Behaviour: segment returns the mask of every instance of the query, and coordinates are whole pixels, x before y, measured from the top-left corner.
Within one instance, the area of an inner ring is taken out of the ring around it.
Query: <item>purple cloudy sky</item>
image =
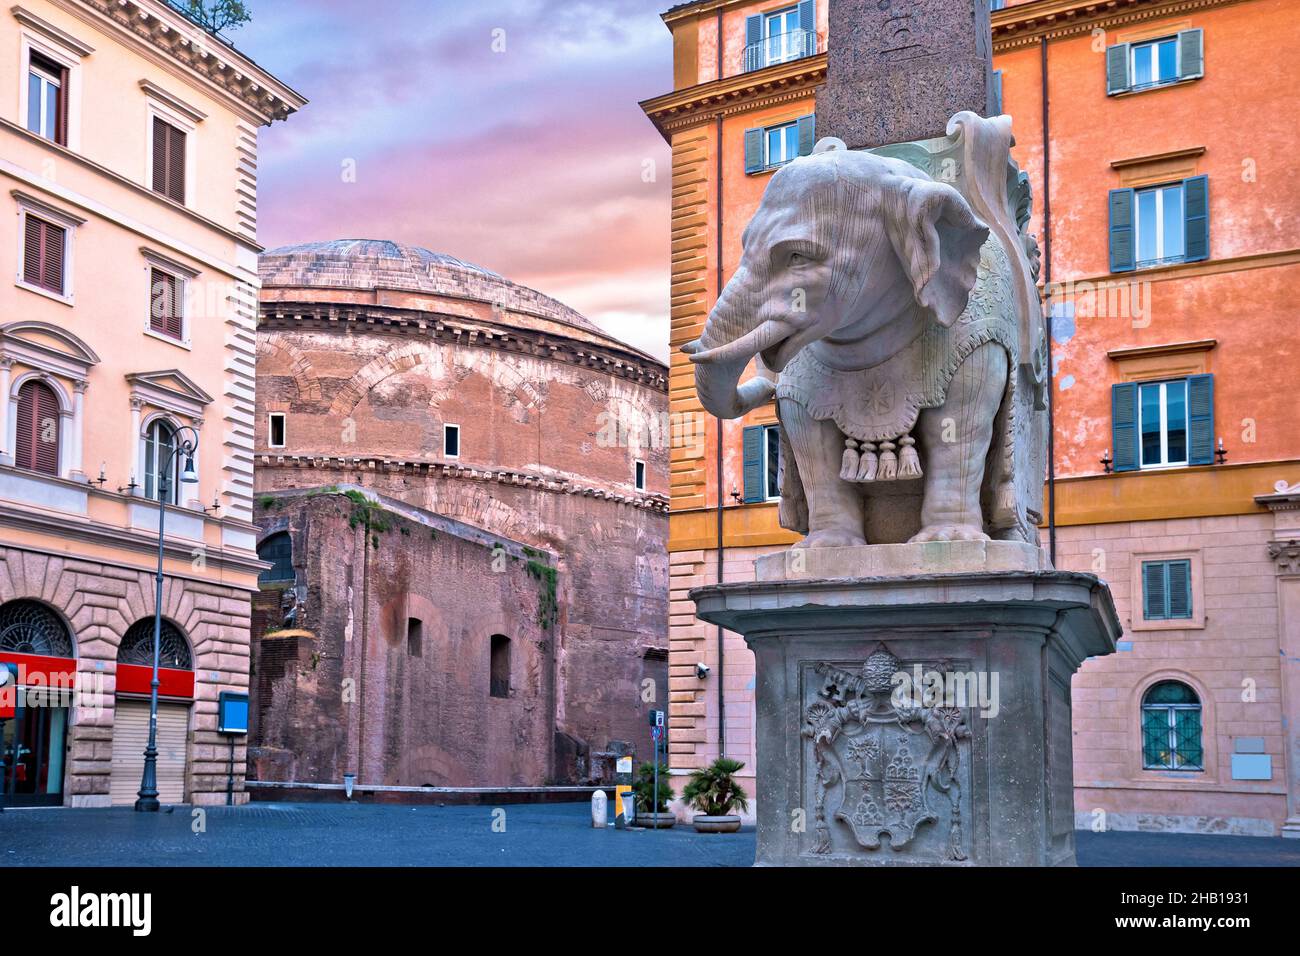
[[[260,142],[260,240],[267,246],[339,238],[385,238],[420,245],[471,261],[554,296],[619,337],[662,358],[667,355],[670,161],[668,147],[636,104],[671,87],[671,37],[658,15],[670,0],[477,0],[253,0],[253,21],[234,34],[236,45],[312,101],[300,114],[263,132]],[[355,182],[343,181],[346,162],[355,161]]]

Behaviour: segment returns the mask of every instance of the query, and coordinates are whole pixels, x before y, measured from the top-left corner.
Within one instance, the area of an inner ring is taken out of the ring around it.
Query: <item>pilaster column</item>
[[[0,464],[7,465],[12,465],[14,461],[13,454],[9,446],[9,419],[10,391],[13,360],[10,356],[0,356]]]
[[[1296,529],[1296,538],[1269,542],[1269,555],[1275,561],[1278,574],[1278,605],[1280,678],[1284,749],[1283,764],[1287,789],[1287,817],[1282,829],[1282,836],[1300,839],[1300,529]]]
[[[127,460],[129,471],[129,484],[136,484],[135,488],[131,489],[130,494],[138,496],[143,494],[142,482],[144,477],[139,473],[141,420],[144,400],[133,395],[130,400],[131,416],[131,429]]]
[[[87,380],[81,379],[74,382],[74,402],[72,432],[70,470],[69,477],[74,480],[83,482],[87,480],[83,467],[84,431],[84,395],[88,385]]]

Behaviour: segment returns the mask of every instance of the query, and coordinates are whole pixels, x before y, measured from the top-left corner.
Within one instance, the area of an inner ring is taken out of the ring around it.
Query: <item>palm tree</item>
[[[747,795],[741,786],[735,781],[734,776],[746,765],[742,762],[724,757],[720,757],[707,767],[693,772],[690,780],[683,790],[682,797],[687,803],[706,816],[728,816],[734,808],[748,811]]]

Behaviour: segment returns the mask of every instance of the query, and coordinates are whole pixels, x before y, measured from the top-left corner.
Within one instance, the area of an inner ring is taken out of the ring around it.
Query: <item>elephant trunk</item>
[[[766,378],[758,377],[741,384],[739,380],[752,359],[762,351],[780,342],[788,333],[781,323],[771,320],[763,321],[755,327],[745,320],[749,310],[736,308],[736,300],[749,298],[736,290],[734,278],[710,314],[702,339],[682,347],[694,364],[697,394],[705,409],[715,416],[726,419],[737,418],[771,399],[776,386]]]

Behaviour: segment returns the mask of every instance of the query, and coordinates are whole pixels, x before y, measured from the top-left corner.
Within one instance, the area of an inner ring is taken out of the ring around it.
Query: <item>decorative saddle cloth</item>
[[[911,432],[921,409],[942,406],[948,386],[961,363],[979,347],[992,341],[1006,348],[1012,370],[1016,367],[1019,336],[1014,315],[1009,280],[1010,263],[999,241],[992,236],[982,248],[977,281],[965,311],[949,329],[932,320],[921,334],[908,346],[874,367],[846,371],[832,368],[818,361],[807,348],[799,352],[781,373],[776,397],[794,400],[807,409],[815,420],[833,420],[846,438],[840,478],[847,481],[867,482],[921,477],[923,471]]]

